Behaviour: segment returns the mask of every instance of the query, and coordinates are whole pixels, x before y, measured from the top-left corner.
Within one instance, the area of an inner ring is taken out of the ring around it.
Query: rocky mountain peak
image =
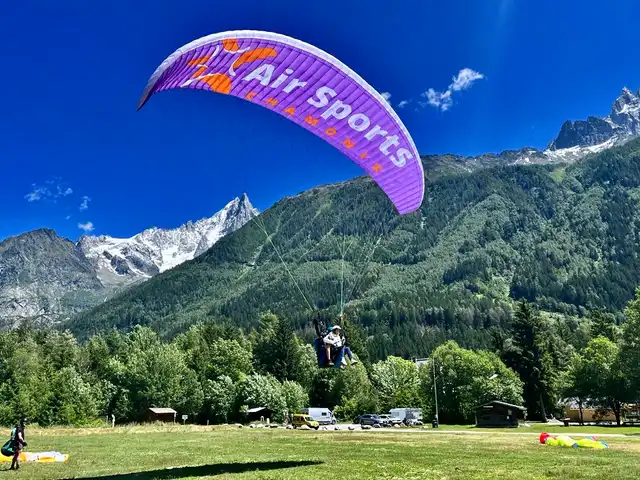
[[[78,243],[79,247],[94,265],[103,284],[110,287],[117,287],[143,280],[170,269],[203,253],[221,238],[241,227],[259,213],[251,204],[247,195],[243,193],[242,197],[237,197],[212,216],[195,221],[189,221],[179,227],[171,229],[154,227],[145,230],[129,238],[117,238],[106,236],[95,237],[83,236]]]
[[[39,241],[54,242],[67,240],[58,236],[55,231],[49,228],[41,228],[13,237],[15,241],[23,242],[32,241]]]
[[[614,134],[615,127],[605,119],[593,116],[589,116],[586,121],[580,120],[574,122],[570,121],[566,121],[563,125],[558,135],[548,149],[555,150],[569,148],[580,146],[591,146],[603,143],[610,139]]]
[[[624,87],[620,95],[614,102],[612,108],[612,116],[616,114],[623,114],[629,112],[630,109],[638,108],[640,105],[640,96],[635,94],[630,90],[626,87]]]
[[[549,145],[547,149],[551,152],[564,149],[570,149],[578,147],[599,147],[606,148],[626,141],[640,135],[640,95],[636,95],[629,88],[624,87],[612,106],[611,113],[605,118],[590,116],[585,120],[572,121],[568,120],[564,122],[557,137]],[[584,154],[592,153],[593,148],[584,150]]]

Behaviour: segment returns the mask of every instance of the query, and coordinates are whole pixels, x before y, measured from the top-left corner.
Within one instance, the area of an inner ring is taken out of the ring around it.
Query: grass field
[[[368,431],[364,432],[300,431],[253,429],[197,429],[186,427],[127,427],[114,429],[74,430],[43,430],[27,431],[30,451],[56,450],[71,455],[67,464],[24,464],[19,472],[0,472],[0,479],[77,479],[94,480],[160,479],[320,479],[324,480],[393,479],[401,480],[424,479],[637,479],[640,456],[640,437],[631,433],[627,436],[605,439],[610,446],[609,450],[564,449],[539,445],[537,435],[513,435],[503,431],[495,431],[488,435],[382,432]]]
[[[577,425],[566,427],[562,425],[554,425],[539,423],[533,423],[528,427],[522,427],[515,429],[510,429],[498,430],[506,433],[510,432],[527,433],[531,433],[552,432],[570,435],[573,434],[613,434],[617,435],[622,434],[626,435],[635,434],[640,435],[640,427],[623,427],[587,425],[585,426],[577,426]],[[451,430],[471,432],[495,432],[495,429],[483,428],[479,428],[469,425],[441,425],[440,430]]]

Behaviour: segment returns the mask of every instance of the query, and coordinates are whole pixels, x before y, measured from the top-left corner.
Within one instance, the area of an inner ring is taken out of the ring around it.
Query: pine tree
[[[616,342],[618,337],[618,328],[612,315],[606,313],[604,310],[598,308],[590,311],[589,318],[591,321],[591,339],[600,336],[607,338],[613,342]]]
[[[544,328],[542,319],[529,303],[523,300],[518,304],[513,323],[510,341],[508,341],[503,356],[505,363],[518,373],[524,384],[524,400],[530,415],[538,416],[541,420],[546,421],[546,406],[551,406],[553,382],[553,360],[545,347]]]
[[[280,381],[289,380],[296,380],[296,376],[301,352],[294,329],[289,320],[279,318],[272,314],[266,314],[261,317],[257,342],[253,352],[257,370],[264,374],[271,374]]]

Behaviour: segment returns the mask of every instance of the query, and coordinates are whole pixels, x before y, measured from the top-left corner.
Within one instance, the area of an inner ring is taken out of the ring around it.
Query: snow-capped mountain
[[[636,94],[625,87],[618,98],[614,101],[609,115],[603,118],[591,116],[584,120],[573,121],[567,120],[562,126],[557,136],[544,150],[528,147],[517,150],[510,150],[495,154],[491,153],[468,157],[453,155],[431,155],[422,157],[426,170],[436,169],[451,173],[458,171],[474,171],[480,168],[503,165],[549,164],[558,163],[572,163],[590,154],[599,152],[624,143],[640,135],[640,89]]]
[[[246,193],[240,198],[236,198],[211,217],[188,223],[174,229],[150,228],[130,238],[116,238],[108,236],[82,236],[78,242],[78,247],[92,263],[102,284],[108,288],[124,286],[138,281],[145,280],[157,274],[172,268],[203,253],[224,236],[240,228],[260,212],[251,205]]]
[[[569,161],[578,159],[590,153],[595,153],[625,142],[640,135],[640,90],[635,94],[625,86],[618,98],[614,101],[610,114],[604,118],[589,116],[587,120],[565,121],[558,135],[549,145],[545,152],[548,157],[558,161]]]
[[[59,236],[51,229],[41,229],[8,238],[0,242],[0,330],[13,327],[23,319],[28,318],[48,324],[62,320],[68,316],[104,301],[121,288],[172,268],[203,253],[224,236],[240,228],[258,214],[245,194],[240,198],[236,198],[211,217],[188,223],[174,229],[151,228],[127,239],[122,239],[105,236],[82,236],[77,243]]]
[[[610,143],[614,144],[640,135],[640,91],[636,94],[625,87],[613,104],[611,113],[606,118],[588,117],[586,121],[581,120],[573,122],[567,120],[563,125],[558,136],[550,144],[548,148],[551,152],[578,147],[596,147]]]

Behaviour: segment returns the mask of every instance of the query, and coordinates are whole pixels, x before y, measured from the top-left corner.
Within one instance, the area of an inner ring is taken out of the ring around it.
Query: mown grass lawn
[[[505,432],[530,433],[552,432],[569,435],[576,434],[615,434],[636,435],[640,436],[640,427],[627,427],[588,425],[582,426],[574,425],[567,427],[563,425],[556,425],[540,423],[531,423],[529,427],[522,427],[510,429],[503,429],[477,428],[471,425],[440,425],[439,430],[455,430],[473,432],[494,432],[498,431]]]
[[[207,430],[184,427],[162,428],[129,428],[82,430],[45,430],[27,431],[30,451],[56,450],[71,455],[68,464],[24,464],[19,472],[0,472],[0,479],[69,479],[73,478],[109,480],[148,479],[311,479],[334,480],[381,479],[573,479],[637,479],[640,460],[640,437],[606,438],[611,448],[607,450],[565,449],[541,446],[536,436],[510,435],[499,430],[490,435],[436,434],[431,433],[299,431],[252,429]]]

